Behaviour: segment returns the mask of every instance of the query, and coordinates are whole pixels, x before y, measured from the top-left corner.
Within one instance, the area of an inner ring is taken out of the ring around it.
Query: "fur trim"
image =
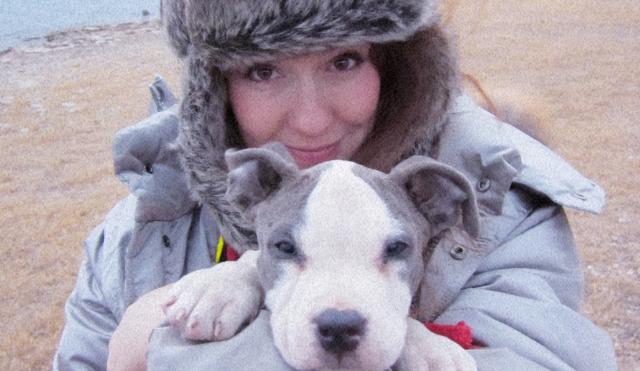
[[[336,47],[367,42],[380,43],[403,40],[415,33],[418,29],[434,25],[437,21],[436,0],[317,0],[295,1],[249,0],[164,0],[163,17],[172,45],[179,56],[184,57],[191,45],[206,55],[206,59],[222,70],[241,64],[252,64],[260,60],[271,59],[274,55],[297,54],[324,49],[330,46]]]
[[[227,90],[223,72],[230,67],[289,54],[295,54],[365,42],[392,44],[404,52],[410,81],[402,81],[393,89],[404,89],[403,83],[413,84],[416,92],[405,96],[410,98],[395,98],[392,93],[391,106],[398,105],[401,114],[392,116],[393,120],[406,122],[396,130],[396,121],[387,125],[392,127],[379,131],[378,140],[374,134],[362,147],[377,148],[369,155],[356,155],[354,161],[387,171],[400,160],[413,154],[429,154],[445,121],[452,90],[455,85],[455,64],[450,56],[447,40],[435,24],[438,20],[434,0],[319,0],[297,1],[243,0],[162,0],[162,15],[171,45],[185,63],[181,109],[181,129],[179,140],[182,150],[183,164],[189,175],[190,188],[200,202],[207,205],[227,241],[239,252],[258,247],[252,224],[244,219],[225,199],[227,170],[223,153],[229,148],[243,146],[234,122],[228,116]]]
[[[178,140],[182,148],[183,162],[189,174],[190,189],[194,192],[197,199],[206,204],[213,213],[219,228],[228,243],[241,253],[248,249],[257,249],[257,240],[250,222],[244,219],[228,202],[225,197],[226,189],[227,168],[224,161],[224,151],[234,146],[227,142],[226,118],[227,94],[223,74],[217,70],[210,71],[203,60],[198,55],[188,55],[187,60],[187,76],[185,86],[185,96],[181,104],[181,132]]]

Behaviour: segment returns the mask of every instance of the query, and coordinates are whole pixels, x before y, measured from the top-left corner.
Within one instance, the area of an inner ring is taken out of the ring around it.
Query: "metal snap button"
[[[456,245],[452,247],[450,251],[450,255],[453,259],[458,260],[462,260],[466,257],[467,253],[467,249],[464,246],[460,245]]]
[[[163,235],[162,238],[162,240],[164,247],[169,248],[171,247],[171,242],[168,236],[167,235]]]
[[[147,173],[152,174],[153,172],[153,168],[151,164],[145,164],[144,168]]]
[[[479,192],[485,192],[489,190],[491,186],[491,182],[490,180],[486,178],[481,178],[477,183],[476,187]]]

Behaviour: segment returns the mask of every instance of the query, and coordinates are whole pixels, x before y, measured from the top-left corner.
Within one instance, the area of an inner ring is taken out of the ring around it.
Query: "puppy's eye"
[[[402,258],[407,256],[409,252],[409,246],[406,242],[400,241],[392,241],[386,245],[384,252],[384,256],[385,260]]]
[[[298,255],[297,249],[296,248],[294,244],[288,241],[279,241],[274,244],[273,247],[276,251],[278,255],[284,258],[292,258]]]

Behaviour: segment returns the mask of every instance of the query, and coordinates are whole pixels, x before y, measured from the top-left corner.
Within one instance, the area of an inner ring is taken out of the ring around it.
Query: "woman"
[[[439,28],[434,1],[244,1],[168,0],[163,3],[163,16],[172,45],[185,64],[184,95],[178,115],[174,110],[164,111],[118,134],[114,147],[115,166],[119,177],[132,188],[132,195],[119,203],[87,240],[87,253],[75,289],[66,305],[66,323],[53,368],[105,367],[109,340],[121,320],[112,345],[112,367],[144,366],[143,358],[125,359],[123,349],[139,356],[145,352],[147,335],[164,318],[159,308],[166,286],[187,273],[213,264],[220,235],[239,252],[256,247],[252,227],[224,201],[226,172],[222,156],[227,148],[257,146],[273,140],[282,141],[301,168],[335,158],[348,159],[385,171],[412,154],[424,154],[455,167],[476,184],[481,215],[480,237],[471,242],[454,228],[432,240],[418,307],[420,319],[452,324],[463,320],[472,327],[478,348],[470,351],[480,369],[616,369],[610,338],[577,312],[583,289],[578,257],[562,206],[597,212],[603,206],[603,192],[545,147],[476,106],[458,87],[457,72],[448,41]],[[271,345],[264,315],[229,342],[184,346],[159,331],[153,334],[150,357],[152,362],[176,361],[186,369],[197,366],[224,369],[286,369]]]

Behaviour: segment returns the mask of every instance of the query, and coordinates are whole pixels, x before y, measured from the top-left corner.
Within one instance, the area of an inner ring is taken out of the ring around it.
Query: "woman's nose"
[[[331,100],[322,84],[317,84],[312,81],[302,81],[298,86],[293,93],[289,103],[287,119],[288,126],[292,129],[306,136],[319,136],[329,129],[333,121],[333,114],[331,106]]]

